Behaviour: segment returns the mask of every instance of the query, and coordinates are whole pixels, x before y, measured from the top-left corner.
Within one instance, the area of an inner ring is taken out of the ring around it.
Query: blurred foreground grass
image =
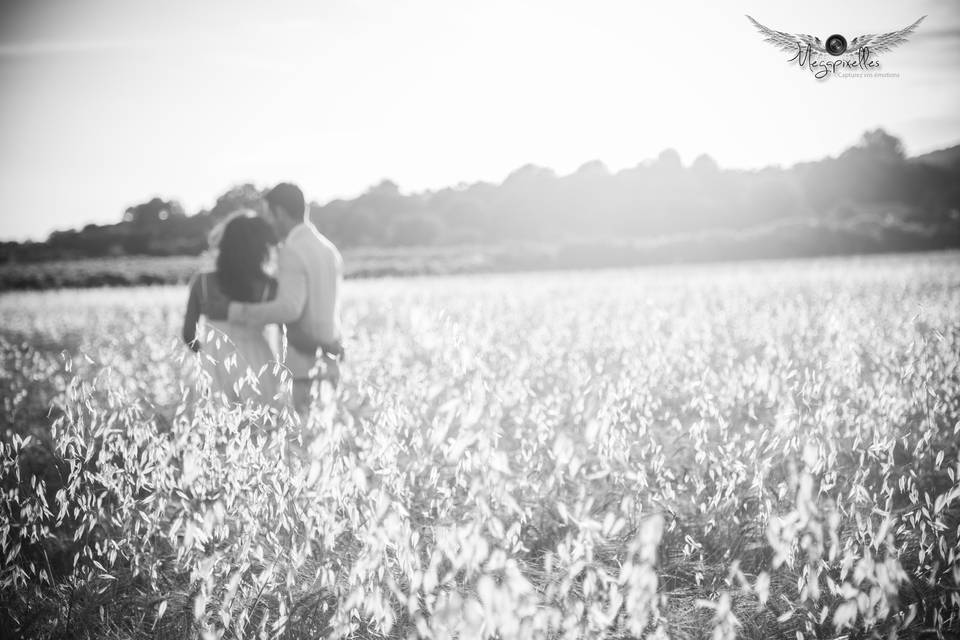
[[[616,638],[651,636],[681,638],[856,637],[960,633],[960,467],[960,255],[948,254],[577,272],[354,281],[347,284],[344,309],[350,355],[338,404],[316,407],[304,424],[257,404],[227,405],[203,394],[194,359],[176,341],[185,293],[183,287],[11,293],[0,296],[0,430],[4,444],[0,465],[0,615],[4,629],[31,637],[247,637]]]

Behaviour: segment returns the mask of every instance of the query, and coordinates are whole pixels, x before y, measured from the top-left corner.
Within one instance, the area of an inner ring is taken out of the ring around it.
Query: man
[[[265,195],[266,209],[264,216],[273,227],[281,242],[278,254],[277,294],[273,300],[261,303],[230,302],[226,317],[232,323],[262,325],[275,323],[285,325],[288,344],[286,364],[293,377],[293,400],[295,408],[303,414],[309,406],[311,395],[311,372],[319,363],[320,377],[336,387],[340,377],[339,366],[343,353],[341,341],[340,304],[339,298],[343,275],[342,257],[337,249],[308,219],[303,193],[295,184],[280,183]]]

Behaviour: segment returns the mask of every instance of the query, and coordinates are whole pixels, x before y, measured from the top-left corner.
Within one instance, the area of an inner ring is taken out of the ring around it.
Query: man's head
[[[268,192],[264,197],[267,206],[265,216],[272,226],[279,238],[285,238],[294,227],[306,220],[306,210],[304,196],[299,187],[290,183],[280,183]]]

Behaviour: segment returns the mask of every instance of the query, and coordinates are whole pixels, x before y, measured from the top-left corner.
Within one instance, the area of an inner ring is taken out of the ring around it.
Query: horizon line
[[[552,167],[529,162],[512,169],[498,183],[481,179],[469,181],[463,180],[456,183],[433,188],[429,187],[411,190],[403,189],[398,183],[387,175],[372,183],[363,191],[347,196],[336,196],[328,198],[322,203],[316,199],[307,198],[307,203],[323,207],[335,202],[342,202],[356,199],[385,182],[393,183],[402,195],[408,196],[432,194],[448,189],[460,189],[482,184],[500,186],[516,172],[527,167],[550,170],[557,179],[573,176],[584,166],[598,162],[608,171],[611,176],[655,162],[658,156],[666,151],[672,150],[681,155],[674,147],[665,147],[657,156],[646,158],[634,164],[614,171],[600,158],[594,158],[583,162],[570,173],[560,174]],[[105,222],[87,221],[68,228],[59,228],[51,229],[41,236],[0,237],[0,243],[42,243],[47,241],[52,233],[63,231],[75,231],[91,224],[102,226],[117,224],[119,222]],[[796,161],[789,165],[771,164],[746,167],[722,166],[717,162],[718,171],[760,172],[771,169],[790,170],[801,164],[819,162],[837,157],[829,154],[816,159]],[[939,144],[926,150],[919,150],[904,157],[908,160],[939,151],[943,151],[960,146],[960,137],[952,143]],[[180,203],[180,198],[165,196],[158,190],[143,198],[142,202],[131,204],[130,207],[158,198]],[[249,184],[259,189],[257,180],[234,180],[220,195],[232,189]],[[697,158],[705,156],[715,160],[708,152],[697,153],[689,163],[680,165],[685,169],[689,169]],[[189,218],[209,209],[201,206],[197,211],[187,214]],[[876,127],[878,129],[886,131],[885,127]],[[903,139],[898,136],[893,136],[899,139],[903,144]],[[846,149],[855,148],[855,143]]]

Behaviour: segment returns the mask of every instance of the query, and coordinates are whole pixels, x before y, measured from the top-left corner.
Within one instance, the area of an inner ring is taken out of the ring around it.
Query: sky
[[[853,145],[865,130],[882,127],[902,139],[910,155],[960,144],[960,4],[954,0],[663,1],[459,0],[204,1],[0,0],[0,239],[43,239],[53,230],[120,221],[126,207],[157,197],[178,199],[189,213],[208,207],[230,186],[250,181],[262,187],[281,181],[296,181],[313,201],[353,197],[386,178],[410,193],[481,180],[499,182],[518,167],[532,162],[565,174],[596,158],[616,172],[674,147],[687,163],[707,152],[723,167],[752,168],[823,158]],[[880,57],[883,71],[899,77],[829,78],[820,82],[761,39],[745,14],[772,28],[793,33],[858,35],[898,30],[928,15],[909,42]]]

